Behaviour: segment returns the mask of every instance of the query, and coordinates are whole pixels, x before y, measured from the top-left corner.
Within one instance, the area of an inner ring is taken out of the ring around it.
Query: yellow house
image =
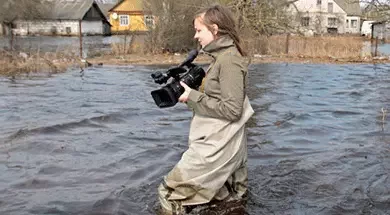
[[[118,33],[122,33],[130,31],[137,32],[144,32],[148,31],[148,27],[153,25],[154,20],[150,12],[145,11],[143,7],[143,0],[120,0],[113,8],[109,10],[109,15],[111,26],[112,24],[111,31],[113,34]]]

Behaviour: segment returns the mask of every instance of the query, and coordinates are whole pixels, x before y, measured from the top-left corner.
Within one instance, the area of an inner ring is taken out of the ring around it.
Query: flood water
[[[14,49],[23,52],[33,53],[40,52],[62,52],[80,54],[80,40],[78,37],[46,36],[15,36],[13,42]],[[130,35],[114,35],[112,36],[83,36],[81,40],[82,42],[83,57],[87,57],[98,53],[107,52],[111,52],[111,44],[115,43],[124,44],[129,44],[131,37]],[[10,45],[10,36],[0,36],[0,49],[9,49]]]
[[[74,70],[48,77],[43,76],[11,80],[0,77],[0,215],[62,214],[154,214],[157,203],[157,186],[187,148],[187,137],[192,114],[182,103],[168,109],[157,109],[149,92],[160,87],[152,82],[150,75],[158,67],[128,66],[104,66],[99,68],[87,68],[84,73]],[[256,113],[248,123],[249,200],[247,207],[248,214],[351,214],[390,214],[390,138],[389,113],[385,117],[382,111],[390,110],[390,64],[341,65],[261,64],[250,66],[249,97]]]
[[[77,37],[51,36],[15,36],[13,42],[14,49],[18,51],[31,53],[42,52],[58,52],[73,53],[77,55],[80,53],[80,39]],[[114,35],[110,36],[82,36],[82,43],[83,57],[88,57],[95,56],[104,52],[112,52],[112,44],[129,44],[132,37],[131,35]],[[373,56],[375,52],[375,44],[368,41],[364,41],[361,53],[364,56]],[[378,55],[390,56],[390,44],[382,43],[378,43]],[[0,49],[9,49],[10,45],[10,36],[0,36]],[[121,51],[116,48],[116,52]]]

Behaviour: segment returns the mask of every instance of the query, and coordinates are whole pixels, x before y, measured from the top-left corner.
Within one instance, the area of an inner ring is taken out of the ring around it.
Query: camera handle
[[[169,70],[168,71],[168,76],[174,77],[173,78],[177,81],[179,81],[181,78],[183,76],[189,72],[189,69],[190,70],[196,66],[192,63],[199,53],[197,49],[195,49],[190,51],[187,57],[182,63],[177,66],[179,67],[175,67]],[[186,73],[181,76],[178,74],[182,74],[180,73]],[[188,70],[184,69],[185,65],[188,69]]]
[[[181,67],[175,67],[173,68],[172,68],[167,71],[167,75],[174,78],[174,79],[178,81],[179,79],[180,81],[181,76],[180,78],[180,74],[185,73],[188,71],[185,68]]]
[[[155,72],[150,76],[154,79],[155,83],[162,84],[167,82],[171,77],[178,81],[183,77],[179,75],[183,73],[188,73],[188,71],[183,67],[187,67],[189,71],[190,70],[196,66],[192,63],[195,58],[196,58],[198,54],[198,50],[194,49],[195,50],[190,51],[188,57],[180,64],[176,67],[171,68],[166,72],[165,73],[159,72]]]

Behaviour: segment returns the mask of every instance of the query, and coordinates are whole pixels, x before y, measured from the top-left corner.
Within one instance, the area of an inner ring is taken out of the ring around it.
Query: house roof
[[[108,16],[110,10],[115,6],[117,5],[114,3],[97,3],[99,7],[105,16]]]
[[[121,0],[117,2],[109,11],[110,12],[114,10],[116,9],[114,8],[116,8],[126,0]]]
[[[46,19],[65,20],[82,20],[85,15],[88,11],[89,9],[95,5],[98,11],[105,20],[105,16],[100,8],[94,0],[76,0],[72,1],[58,1],[52,2],[53,6],[49,8],[51,9],[45,13],[42,18]]]
[[[362,14],[360,6],[359,1],[351,0],[334,0],[337,4],[338,5],[348,14],[346,15],[351,15],[351,16],[355,15],[356,16],[360,16]]]
[[[390,23],[390,20],[386,18],[381,18],[383,19],[376,20],[371,24],[374,25],[383,24],[386,23]]]
[[[122,3],[126,1],[127,0],[119,0],[121,1],[117,1],[119,2],[113,6],[109,11],[110,12],[111,12],[115,11],[117,7],[119,7]],[[138,8],[143,8],[143,4],[142,1],[136,1],[135,3],[135,7]]]

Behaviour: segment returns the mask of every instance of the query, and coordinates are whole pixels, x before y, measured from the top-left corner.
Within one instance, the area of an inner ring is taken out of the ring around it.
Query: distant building
[[[112,26],[111,29],[112,33],[122,33],[131,31],[132,32],[144,32],[148,31],[149,27],[154,26],[154,18],[149,11],[145,11],[143,5],[143,0],[120,0],[109,12],[110,22]]]
[[[49,11],[45,12],[39,20],[17,20],[13,22],[13,32],[16,34],[39,35],[50,35],[73,36],[79,35],[80,31],[84,35],[109,35],[111,32],[111,26],[105,15],[94,0],[83,0],[71,1],[52,1],[51,4],[53,4]]]
[[[372,38],[377,38],[385,42],[389,42],[390,40],[390,21],[388,20],[384,20],[386,21],[382,21],[374,22],[372,24]]]
[[[361,26],[361,19],[362,13],[359,1],[341,0],[335,0],[336,3],[346,12],[347,16],[346,15],[345,30],[346,28],[345,33],[358,34],[360,34]]]
[[[301,29],[313,31],[313,32],[318,34],[329,33],[336,33],[341,34],[345,33],[360,34],[360,20],[361,12],[360,8],[359,1],[337,0],[299,0],[294,3],[295,7],[298,11],[298,16],[297,24]]]

